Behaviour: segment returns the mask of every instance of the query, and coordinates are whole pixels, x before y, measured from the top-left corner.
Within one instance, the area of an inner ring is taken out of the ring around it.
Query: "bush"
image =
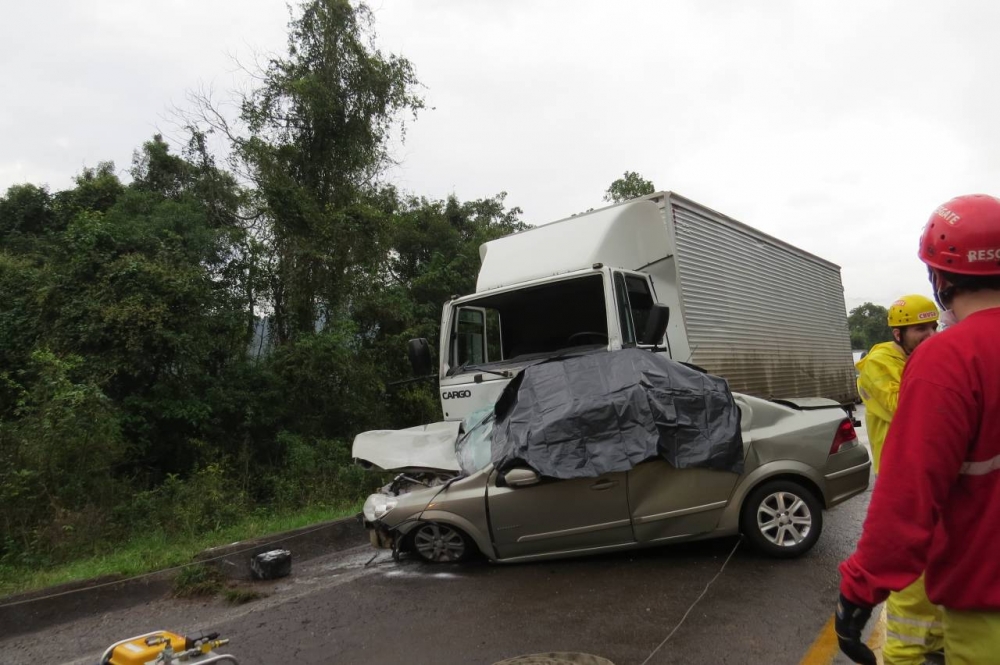
[[[273,474],[274,484],[273,506],[279,511],[293,510],[305,506],[331,506],[354,502],[364,497],[380,485],[381,478],[354,465],[350,456],[350,445],[347,441],[332,439],[311,439],[284,431],[278,434],[278,442],[285,448],[286,466]]]
[[[193,535],[220,530],[238,521],[248,512],[247,501],[238,486],[227,477],[221,465],[211,464],[204,468],[198,469],[186,480],[175,474],[168,475],[165,481],[153,489],[137,493],[131,503],[118,505],[116,522],[126,527],[128,533],[141,533],[152,528],[172,536]]]
[[[223,581],[219,572],[208,565],[198,565],[184,568],[179,571],[178,575],[174,578],[172,596],[179,598],[191,598],[213,596],[223,589]]]
[[[80,545],[107,536],[104,514],[124,493],[111,479],[111,472],[125,457],[127,449],[120,435],[118,411],[96,385],[73,376],[81,361],[75,356],[59,357],[49,351],[36,351],[32,356],[32,371],[37,377],[29,389],[22,389],[15,414],[16,420],[0,421],[0,543],[4,543],[0,556],[18,556],[29,552],[44,553],[45,557],[57,560],[77,550]]]

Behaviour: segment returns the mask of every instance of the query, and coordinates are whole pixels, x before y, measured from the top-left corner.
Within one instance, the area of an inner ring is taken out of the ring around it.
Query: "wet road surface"
[[[232,640],[229,650],[244,665],[255,663],[457,663],[491,663],[522,654],[552,651],[575,651],[600,655],[619,665],[641,664],[671,632],[737,546],[731,560],[676,632],[649,663],[759,663],[796,665],[829,619],[838,584],[837,564],[849,554],[859,535],[868,493],[826,513],[823,533],[815,548],[801,559],[783,561],[764,558],[733,538],[598,557],[506,566],[477,562],[461,565],[429,565],[404,557],[398,564],[384,554],[366,568],[373,551],[365,546],[296,567],[293,576],[267,586],[268,597],[235,608],[220,601],[163,600],[126,611],[99,615],[10,640],[0,640],[0,663],[93,663],[108,643],[160,628],[179,632],[215,629]]]

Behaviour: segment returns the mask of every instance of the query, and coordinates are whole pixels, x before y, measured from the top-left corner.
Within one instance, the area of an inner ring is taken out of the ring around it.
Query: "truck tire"
[[[757,487],[749,494],[742,507],[741,520],[741,530],[755,548],[767,555],[778,558],[793,558],[802,555],[815,545],[822,530],[822,505],[812,492],[803,484],[791,480],[781,479],[766,482]]]

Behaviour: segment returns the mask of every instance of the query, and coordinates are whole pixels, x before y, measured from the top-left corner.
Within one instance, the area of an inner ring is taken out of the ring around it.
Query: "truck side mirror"
[[[410,363],[415,376],[425,376],[430,374],[432,370],[432,365],[429,341],[425,338],[409,339],[407,351]]]
[[[663,338],[668,327],[670,310],[668,306],[658,303],[652,305],[647,320],[645,329],[640,340],[640,344],[645,345],[657,345]]]

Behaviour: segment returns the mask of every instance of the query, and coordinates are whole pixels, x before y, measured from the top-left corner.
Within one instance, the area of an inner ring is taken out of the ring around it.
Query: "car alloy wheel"
[[[790,547],[801,544],[809,534],[813,523],[811,511],[803,499],[788,491],[777,491],[767,496],[757,507],[757,527],[766,539],[779,547]]]
[[[811,490],[802,483],[788,479],[779,479],[765,482],[751,491],[744,502],[741,513],[741,531],[758,550],[773,557],[790,558],[803,554],[814,546],[822,530],[822,505]]]
[[[458,530],[445,524],[433,523],[424,523],[416,529],[413,536],[413,548],[421,558],[427,561],[437,563],[457,562],[465,559],[469,551],[469,547],[465,536]]]

